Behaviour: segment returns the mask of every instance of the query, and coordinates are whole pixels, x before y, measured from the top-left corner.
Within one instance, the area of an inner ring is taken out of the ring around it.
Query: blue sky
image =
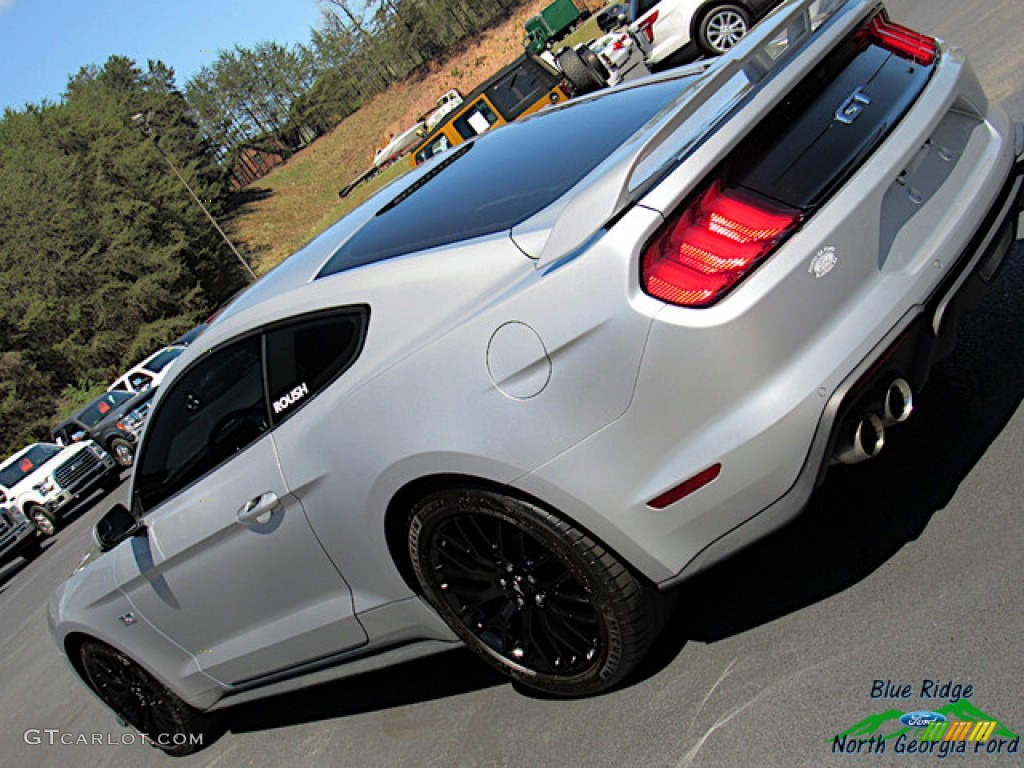
[[[87,64],[102,64],[113,53],[128,56],[144,67],[147,59],[159,59],[174,68],[179,86],[204,65],[214,62],[218,50],[270,40],[287,45],[309,41],[309,29],[317,24],[321,14],[316,0],[0,0],[0,113],[5,106],[21,110],[25,104],[59,100],[70,76]]]

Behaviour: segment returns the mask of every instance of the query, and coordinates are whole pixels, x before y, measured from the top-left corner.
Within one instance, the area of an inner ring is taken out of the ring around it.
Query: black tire
[[[589,69],[578,53],[570,48],[566,48],[558,56],[558,64],[576,95],[582,95],[596,91],[603,87],[604,83],[598,79],[597,75]]]
[[[704,53],[714,56],[721,55],[731,48],[750,31],[750,16],[745,9],[736,5],[726,4],[714,6],[704,14],[699,24],[697,40],[699,46]]]
[[[39,557],[42,552],[41,541],[37,536],[33,535],[31,541],[22,550],[21,555],[28,561],[32,561]]]
[[[33,522],[38,532],[46,537],[51,537],[56,534],[58,528],[58,524],[55,516],[44,508],[35,504],[29,505],[25,508],[25,513]]]
[[[110,441],[107,447],[107,451],[115,460],[120,467],[129,467],[133,465],[135,454],[135,447],[131,442],[124,438],[118,437],[114,437]]]
[[[217,721],[214,716],[191,707],[123,653],[101,642],[87,641],[80,648],[81,671],[86,682],[103,702],[122,720],[146,736],[151,745],[174,757],[195,753],[211,743],[218,733]]]
[[[587,46],[583,46],[578,49],[577,53],[593,74],[597,76],[602,83],[602,87],[606,86],[611,74],[598,55],[591,49]]]
[[[413,570],[427,600],[467,646],[491,665],[528,687],[559,696],[577,696],[598,693],[619,684],[638,664],[662,628],[661,595],[588,535],[533,504],[486,491],[454,490],[433,494],[413,507],[408,541]]]
[[[118,489],[121,483],[120,471],[116,472],[113,472],[107,475],[101,482],[101,486],[105,493],[109,494]]]

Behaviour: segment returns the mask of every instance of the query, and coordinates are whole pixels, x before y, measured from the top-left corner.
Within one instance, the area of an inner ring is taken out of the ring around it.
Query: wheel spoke
[[[481,608],[489,603],[499,599],[504,599],[504,593],[501,588],[494,586],[479,590],[473,590],[449,586],[447,592],[457,599],[451,607],[462,617]]]
[[[560,677],[579,675],[597,660],[597,648],[602,645],[603,624],[586,587],[568,561],[534,535],[511,520],[471,510],[463,511],[461,503],[459,510],[445,516],[429,534],[429,575],[436,598],[441,600],[456,620],[490,652],[512,664],[540,674]]]
[[[592,655],[597,638],[590,639],[577,632],[563,622],[557,621],[552,621],[552,616],[544,615],[543,621],[549,638],[552,642],[559,656],[559,660],[570,670],[576,669],[581,661],[588,661]]]
[[[453,568],[460,578],[469,580],[488,581],[494,578],[497,571],[494,565],[481,562],[470,553],[456,547],[444,547],[442,541],[442,546],[437,547],[436,551],[439,559],[444,559]],[[453,578],[453,573],[442,563],[438,563],[446,576]]]

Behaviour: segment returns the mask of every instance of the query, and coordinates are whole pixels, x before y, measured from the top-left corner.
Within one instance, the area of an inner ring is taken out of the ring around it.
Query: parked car
[[[632,56],[634,45],[632,40],[628,33],[622,32],[611,32],[592,42],[589,46],[590,51],[597,55],[608,73],[607,81],[608,85],[616,85],[621,81],[623,68],[628,64]]]
[[[92,401],[56,426],[52,431],[53,442],[63,445],[69,445],[86,439],[94,441],[110,453],[121,467],[131,466],[134,461],[136,446],[149,412],[156,388],[151,388],[139,393],[134,393],[117,390],[108,392]]]
[[[567,100],[571,91],[563,81],[563,75],[536,55],[526,53],[493,75],[472,92],[432,130],[410,154],[410,164],[414,167],[462,142],[497,127],[534,113],[547,106]]]
[[[209,326],[205,322],[194,327],[174,340],[173,346],[187,346],[191,344],[203,334]]]
[[[599,28],[602,32],[607,33],[625,26],[628,20],[629,8],[629,3],[619,2],[605,7],[596,14],[596,22]]]
[[[435,109],[425,116],[423,121],[425,129],[428,133],[436,128],[443,118],[449,114],[463,102],[463,97],[458,89],[450,89],[437,99]]]
[[[159,385],[168,371],[169,367],[185,349],[185,345],[175,345],[162,348],[131,368],[108,387],[108,391],[124,391],[132,393],[137,393]]]
[[[4,491],[0,491],[0,566],[20,556],[28,560],[35,559],[41,552],[41,548],[35,525],[21,510],[8,504],[8,500]]]
[[[631,0],[629,13],[630,29],[635,39],[644,51],[646,64],[653,69],[694,59],[701,55],[717,56],[730,49],[747,34],[752,24],[779,4],[781,0],[657,0]]]
[[[701,67],[624,83],[469,140],[442,159],[398,179],[245,292],[180,360],[158,391],[133,474],[129,508],[116,504],[96,527],[99,554],[56,592],[48,609],[56,644],[101,700],[171,753],[193,751],[221,708],[451,648],[459,642],[519,683],[555,695],[589,695],[622,684],[657,638],[675,586],[794,519],[835,462],[867,461],[908,417],[932,363],[954,341],[957,318],[995,279],[1014,241],[1024,179],[1024,130],[987,99],[961,50],[892,23],[876,0],[790,0],[729,52]]]
[[[54,535],[62,519],[74,509],[76,502],[89,495],[99,486],[112,490],[119,482],[119,469],[112,458],[92,441],[84,441],[68,447],[47,443],[32,444],[0,463],[0,488],[7,500],[8,505],[22,512],[43,535]]]

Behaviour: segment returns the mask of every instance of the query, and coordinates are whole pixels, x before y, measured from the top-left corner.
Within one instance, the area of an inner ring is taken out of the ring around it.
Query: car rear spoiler
[[[693,81],[639,138],[640,144],[630,143],[593,173],[565,197],[565,204],[552,207],[512,229],[511,236],[520,248],[542,267],[578,253],[603,227],[680,162],[699,148],[737,108],[767,90],[771,99],[780,98],[811,70],[837,43],[853,31],[879,4],[876,0],[790,0],[777,7],[728,53],[710,63],[675,71],[665,77],[691,76]]]

